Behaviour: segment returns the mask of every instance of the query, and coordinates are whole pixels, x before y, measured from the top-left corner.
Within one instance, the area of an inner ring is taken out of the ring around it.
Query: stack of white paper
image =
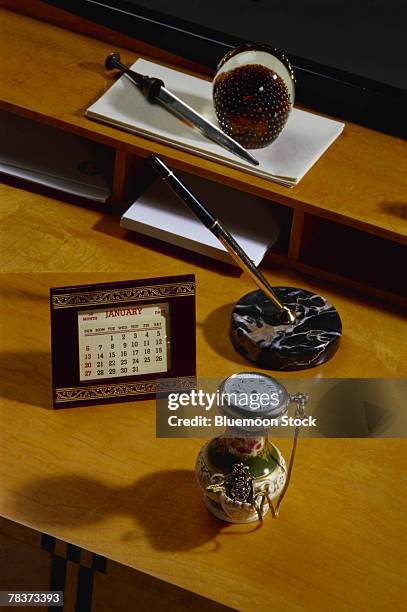
[[[157,179],[136,201],[124,214],[121,220],[121,226],[229,263],[235,263],[224,247],[213,235],[178,199],[175,195],[161,179]],[[215,215],[227,228],[256,265],[260,263],[267,251],[276,241],[280,232],[280,225],[272,204],[265,200],[207,180],[181,172],[176,173],[193,192]]]
[[[0,171],[39,184],[58,189],[62,191],[100,202],[105,202],[111,194],[111,179],[113,164],[113,151],[106,147],[75,135],[21,117],[11,113],[0,111],[1,136],[0,155]]]
[[[259,166],[254,166],[203,136],[200,132],[173,115],[158,103],[150,104],[131,80],[123,76],[97,101],[86,110],[87,116],[154,140],[171,145],[246,171],[288,186],[295,185],[306,173],[343,130],[344,124],[294,108],[282,133],[275,142],[263,149],[250,151],[260,162]],[[210,82],[140,59],[131,68],[141,73],[162,79],[169,90],[213,123],[217,123],[212,103],[212,86]]]

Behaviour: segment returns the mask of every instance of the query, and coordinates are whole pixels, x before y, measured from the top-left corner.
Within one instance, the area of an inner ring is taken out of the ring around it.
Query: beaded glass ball
[[[285,125],[294,102],[295,90],[295,79],[290,63],[283,53],[265,45],[246,44],[227,53],[220,62],[213,83],[213,98],[216,115],[222,130],[247,149],[266,147],[278,137]]]

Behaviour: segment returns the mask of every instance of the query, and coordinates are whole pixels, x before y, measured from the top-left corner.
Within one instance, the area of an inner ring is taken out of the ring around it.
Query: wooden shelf
[[[406,247],[399,243],[376,236],[348,226],[306,213],[301,216],[301,229],[294,243],[294,255],[290,250],[292,242],[289,247],[288,256],[281,250],[274,249],[269,252],[266,261],[294,268],[306,274],[331,281],[360,293],[380,297],[383,301],[406,305],[406,285],[399,270],[406,259]],[[294,225],[295,215],[290,236],[296,236]]]
[[[112,79],[103,68],[104,57],[111,49],[111,45],[14,13],[3,11],[2,53],[7,59],[2,70],[0,85],[0,103],[2,108],[36,119],[108,144],[121,151],[135,154],[145,157],[151,151],[159,152],[175,166],[262,196],[282,204],[301,208],[327,218],[336,219],[397,241],[403,241],[407,235],[406,223],[401,224],[402,208],[397,213],[397,203],[403,204],[407,190],[407,179],[401,170],[407,159],[407,146],[404,141],[348,123],[342,135],[295,188],[288,189],[261,178],[249,177],[245,173],[92,121],[83,116],[85,109],[111,85]],[[121,48],[124,63],[134,62],[138,56]]]
[[[388,300],[400,301],[401,281],[374,286],[375,280],[368,278],[369,270],[359,266],[359,271],[337,267],[335,260],[339,247],[326,238],[320,250],[315,240],[313,252],[304,257],[300,247],[305,236],[310,236],[310,224],[303,222],[311,217],[322,220],[318,227],[333,228],[332,223],[375,236],[403,245],[407,244],[406,200],[407,194],[407,174],[401,171],[407,164],[407,144],[402,140],[348,123],[343,133],[295,188],[289,189],[260,178],[249,176],[245,173],[87,119],[84,110],[112,84],[112,79],[103,68],[104,57],[112,48],[110,44],[17,13],[2,10],[2,55],[8,59],[3,64],[0,80],[0,108],[108,145],[116,151],[114,171],[112,202],[133,198],[136,190],[128,188],[143,178],[146,165],[143,159],[152,151],[162,155],[172,166],[254,194],[293,209],[289,248],[270,254],[269,261],[283,256],[285,264],[318,276],[323,276],[346,286],[383,296]],[[133,63],[139,55],[157,62],[161,53],[147,46],[139,44],[141,54],[121,49],[124,63]],[[392,257],[406,256],[404,251],[386,245],[388,267],[398,267]],[[52,18],[61,22],[64,12],[52,9]],[[377,247],[386,243],[372,240],[363,243]],[[42,13],[40,1],[34,14]],[[66,16],[71,28],[75,18]],[[86,30],[86,22],[79,20],[82,28]],[[43,14],[49,18],[49,8]],[[168,61],[169,54],[161,54]],[[137,49],[137,40],[131,45]],[[88,28],[94,36],[94,28]]]
[[[405,248],[399,243],[375,236],[347,226],[306,214],[304,221],[304,228],[299,256],[299,260],[309,265],[320,268],[376,288],[397,294],[401,297],[407,297],[405,284],[400,282],[400,263],[405,260],[406,252]]]

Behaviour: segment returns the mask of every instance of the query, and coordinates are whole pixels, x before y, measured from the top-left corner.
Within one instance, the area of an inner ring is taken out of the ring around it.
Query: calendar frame
[[[129,401],[155,398],[158,379],[160,391],[185,390],[196,388],[196,339],[195,302],[195,275],[183,275],[155,278],[50,288],[53,405],[55,408],[74,407],[83,405]],[[80,380],[80,365],[78,333],[78,313],[82,311],[91,311],[111,308],[155,305],[168,304],[167,329],[170,338],[168,359],[169,368],[166,372],[127,375],[122,377],[105,377],[99,380]]]

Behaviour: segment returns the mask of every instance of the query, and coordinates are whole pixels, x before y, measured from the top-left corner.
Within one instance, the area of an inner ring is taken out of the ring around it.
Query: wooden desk
[[[0,527],[3,549],[2,588],[47,588],[65,573],[66,610],[74,610],[77,585],[88,586],[93,579],[93,612],[139,609],[193,610],[254,609],[280,612],[402,609],[406,598],[404,575],[406,557],[404,472],[406,445],[405,440],[301,440],[292,484],[278,520],[266,520],[262,527],[225,525],[209,515],[202,504],[192,471],[201,440],[157,440],[155,436],[155,404],[151,401],[51,411],[48,287],[53,286],[195,272],[197,283],[197,364],[199,376],[218,378],[253,368],[233,350],[226,333],[232,305],[253,285],[228,267],[119,229],[116,208],[82,207],[6,184],[2,191],[2,311],[0,475]],[[114,192],[120,200],[129,156],[145,157],[150,148],[167,157],[174,166],[257,193],[294,209],[291,255],[278,261],[291,263],[306,214],[319,215],[400,243],[406,233],[401,227],[407,189],[400,168],[405,156],[405,143],[356,126],[347,126],[344,134],[295,189],[288,190],[257,178],[248,183],[246,175],[145,140],[84,119],[82,110],[111,83],[100,66],[111,45],[10,13],[5,13],[2,45],[9,45],[2,71],[6,87],[0,94],[2,108],[101,141],[117,149]],[[401,316],[389,306],[283,268],[274,261],[265,273],[273,283],[296,285],[324,293],[338,308],[345,328],[341,348],[332,361],[300,375],[312,377],[389,377],[406,375],[401,345],[405,328]],[[140,52],[123,51],[124,60],[130,63]],[[281,449],[287,456],[290,442],[281,440]],[[279,378],[296,378],[296,373],[284,373]]]
[[[405,440],[301,440],[293,480],[279,519],[266,521],[261,528],[223,524],[210,516],[202,505],[192,471],[201,440],[156,440],[154,401],[52,411],[50,407],[50,353],[48,293],[49,286],[193,272],[197,279],[197,324],[198,374],[207,377],[222,377],[252,367],[234,351],[226,335],[231,304],[252,287],[246,277],[233,275],[233,269],[118,229],[118,217],[7,186],[3,190],[2,355],[0,514],[12,521],[1,525],[9,557],[21,546],[22,566],[15,566],[19,586],[43,534],[54,536],[56,556],[35,557],[36,572],[49,576],[52,563],[67,556],[67,542],[83,549],[80,557],[85,568],[93,562],[89,551],[107,558],[106,572],[94,571],[93,611],[130,609],[130,605],[160,609],[220,610],[224,606],[241,610],[328,611],[403,609],[406,547],[403,521],[405,514],[403,478],[406,459]],[[331,361],[301,376],[362,377],[403,376],[405,369],[400,343],[404,330],[401,316],[323,285],[323,293],[336,304],[344,322],[344,338],[338,354]],[[275,267],[265,273],[276,283],[300,285],[314,290],[320,287],[291,272]],[[67,561],[65,592],[70,611],[81,569],[75,561]],[[279,442],[283,453],[289,454],[288,439]],[[34,584],[47,588],[38,575]],[[296,377],[293,372],[280,377]]]

